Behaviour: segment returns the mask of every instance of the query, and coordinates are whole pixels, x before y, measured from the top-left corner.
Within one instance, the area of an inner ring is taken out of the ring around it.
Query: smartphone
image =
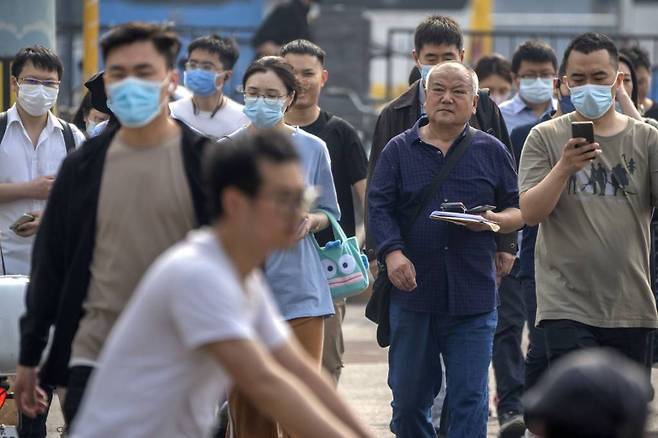
[[[445,203],[441,203],[441,210],[444,211],[456,213],[465,213],[466,209],[465,205],[461,202],[449,202]]]
[[[477,206],[473,208],[466,211],[466,213],[471,214],[476,214],[483,213],[487,211],[490,211],[495,210],[496,206],[486,205],[480,205],[482,206]]]
[[[35,216],[32,215],[28,213],[25,213],[20,217],[10,226],[10,230],[16,232],[18,228],[19,227],[25,224],[35,220]]]
[[[572,138],[584,138],[588,141],[584,144],[589,144],[594,143],[594,137],[593,122],[589,121],[583,122],[572,122]],[[578,147],[583,145],[583,144],[579,144],[575,146]]]

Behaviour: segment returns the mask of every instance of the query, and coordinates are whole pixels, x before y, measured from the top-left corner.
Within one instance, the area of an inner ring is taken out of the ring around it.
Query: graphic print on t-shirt
[[[630,189],[631,183],[631,178],[635,172],[636,168],[636,162],[632,157],[629,161],[624,153],[622,155],[623,163],[618,163],[610,169],[598,160],[590,162],[590,166],[571,176],[568,182],[568,194],[573,195],[584,193],[601,196],[615,196],[635,195],[636,193]]]

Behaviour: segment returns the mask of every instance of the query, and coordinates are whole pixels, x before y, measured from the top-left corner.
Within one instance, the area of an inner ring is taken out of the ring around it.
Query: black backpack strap
[[[4,135],[5,134],[8,122],[7,112],[1,112],[0,115],[0,142],[2,142]]]
[[[408,225],[402,232],[403,239],[408,234],[418,217],[434,194],[436,193],[449,174],[456,165],[459,160],[471,145],[473,133],[477,130],[468,125],[465,133],[453,147],[452,153],[448,153],[447,161],[432,181],[430,185],[424,190]]]
[[[71,127],[68,123],[63,120],[58,118],[59,122],[63,125],[63,135],[67,154],[68,154],[75,150],[76,145],[74,136]]]

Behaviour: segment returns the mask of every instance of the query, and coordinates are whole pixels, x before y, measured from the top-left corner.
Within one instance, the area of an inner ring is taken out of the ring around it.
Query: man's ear
[[[475,115],[477,110],[477,105],[479,101],[479,93],[475,93],[474,97],[473,98],[473,103],[472,114]]]
[[[458,60],[462,63],[463,63],[465,54],[465,49],[461,49],[460,52],[459,57],[460,59]]]
[[[420,66],[421,64],[419,59],[418,54],[414,48],[412,51],[412,58],[417,66]]]
[[[323,69],[322,74],[321,83],[321,87],[325,87],[324,86],[328,79],[329,75],[328,76],[328,71],[325,69]]]

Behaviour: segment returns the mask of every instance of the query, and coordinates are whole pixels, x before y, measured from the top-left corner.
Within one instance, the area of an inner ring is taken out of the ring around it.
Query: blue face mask
[[[575,107],[571,101],[571,99],[570,95],[563,95],[565,96],[560,96],[559,105],[562,113],[565,114],[575,111]]]
[[[430,71],[433,66],[434,65],[427,65],[421,64],[420,72],[421,74],[422,83],[425,84]]]
[[[551,99],[553,94],[553,78],[536,78],[534,79],[520,79],[519,95],[526,101],[533,104],[545,103]]]
[[[580,86],[574,87],[570,89],[571,99],[576,111],[585,117],[591,120],[595,120],[603,116],[610,108],[613,104],[613,98],[611,90],[615,83],[611,85],[603,85],[587,84]]]
[[[255,99],[245,99],[245,105],[243,110],[244,114],[248,117],[252,124],[258,128],[271,128],[284,118],[284,105],[285,99],[281,98],[272,103],[265,102],[264,97],[260,96]]]
[[[193,69],[184,71],[184,85],[196,95],[203,96],[208,96],[212,95],[217,91],[216,80],[220,75],[211,70]]]
[[[108,96],[107,103],[109,109],[115,114],[122,126],[132,128],[143,127],[155,119],[160,112],[162,107],[161,98],[161,90],[165,82],[145,80],[130,76],[120,81],[107,86],[107,92]]]

